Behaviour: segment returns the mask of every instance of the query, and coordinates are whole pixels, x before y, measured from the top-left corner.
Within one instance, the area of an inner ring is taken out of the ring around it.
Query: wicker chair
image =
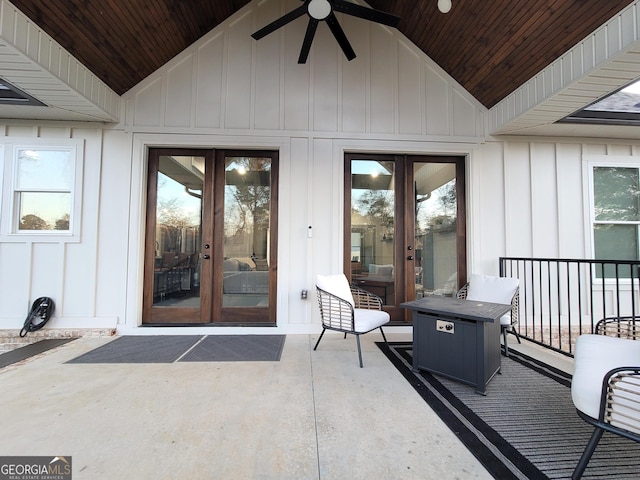
[[[572,480],[581,478],[605,430],[640,443],[640,342],[627,338],[611,337],[601,334],[583,334],[577,338],[574,360],[574,371],[571,388],[572,400],[579,416],[587,422],[596,427],[582,454],[572,475]],[[606,324],[615,322],[604,322],[601,332],[606,332]],[[621,325],[629,325],[624,320]]]
[[[514,334],[518,342],[521,343],[520,337],[514,327],[517,325],[519,316],[519,293],[518,280],[513,278],[505,277],[495,277],[473,274],[469,282],[462,287],[457,293],[457,298],[464,299],[482,300],[487,302],[511,304],[511,312],[500,318],[501,329],[505,351],[505,356],[509,356],[507,337],[508,332]],[[483,288],[469,296],[469,291],[470,285],[474,282],[483,284]],[[487,291],[491,292],[485,297]]]
[[[596,324],[595,331],[596,334],[611,336],[612,337],[625,338],[633,340],[640,340],[640,318],[629,316],[624,317],[611,317],[602,319]]]
[[[344,338],[349,334],[355,334],[357,341],[357,345],[360,367],[363,367],[360,339],[360,335],[379,328],[385,343],[388,346],[382,327],[390,321],[390,317],[388,313],[382,310],[382,302],[381,298],[362,289],[350,285],[344,274],[338,275],[317,275],[316,291],[323,325],[323,330],[314,347],[315,352],[326,330],[332,330],[344,332]]]

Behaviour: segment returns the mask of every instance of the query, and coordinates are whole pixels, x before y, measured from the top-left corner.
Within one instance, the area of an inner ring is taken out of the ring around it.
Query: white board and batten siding
[[[84,172],[81,237],[77,243],[42,244],[32,241],[0,243],[0,323],[7,328],[20,328],[29,303],[35,296],[51,294],[59,305],[51,327],[95,328],[114,325],[123,333],[154,334],[164,329],[140,329],[147,148],[155,146],[222,148],[277,149],[280,154],[280,180],[277,331],[285,333],[316,333],[319,329],[318,309],[313,294],[315,274],[342,270],[343,159],[345,151],[378,152],[466,156],[467,160],[469,271],[496,274],[498,256],[590,256],[590,242],[584,202],[584,155],[638,155],[638,146],[618,142],[509,139],[504,141],[486,137],[487,110],[396,30],[350,17],[339,17],[358,57],[349,63],[324,24],[319,26],[307,65],[296,64],[307,23],[301,19],[257,42],[249,34],[300,5],[298,0],[267,0],[251,3],[121,97],[121,123],[110,127],[82,127],[7,126],[0,130],[2,137],[81,138],[84,143]],[[171,330],[171,332],[211,333],[207,328]],[[309,300],[300,300],[300,289],[310,290]],[[234,333],[240,329],[224,329],[224,333]],[[313,237],[306,236],[310,225]]]
[[[486,109],[396,30],[343,15],[339,18],[358,57],[349,63],[324,23],[319,26],[307,64],[300,66],[297,62],[307,23],[305,17],[257,42],[249,35],[300,4],[294,0],[253,2],[123,96],[124,114],[119,129],[133,136],[133,147],[127,159],[132,163],[132,212],[143,212],[146,167],[144,154],[148,146],[175,146],[277,149],[280,153],[280,182],[278,280],[278,326],[290,332],[316,332],[319,322],[314,293],[315,274],[342,271],[343,160],[345,151],[470,155],[485,138]],[[124,329],[138,324],[140,307],[142,235],[143,218],[133,219],[129,261],[129,291]],[[306,301],[299,299],[302,288],[312,293]],[[308,237],[308,226],[312,226],[313,238]]]
[[[619,140],[606,143],[596,140],[533,140],[522,137],[501,141],[489,141],[483,145],[470,164],[469,174],[471,186],[470,249],[472,258],[469,269],[496,275],[499,267],[497,259],[502,256],[515,257],[578,259],[593,258],[590,183],[590,170],[594,164],[616,166],[629,164],[640,167],[640,145]],[[615,285],[611,282],[603,286],[599,280],[594,280],[595,291],[605,290],[607,314],[614,314]],[[621,283],[621,314],[629,314],[631,310],[631,285],[624,279]],[[561,301],[562,321],[567,320],[569,302],[565,289],[566,278],[561,275]],[[603,316],[602,293],[597,293],[593,309],[597,320]],[[543,298],[554,297],[558,290],[554,282],[549,292],[543,284]],[[582,292],[582,312],[590,312],[587,294]],[[571,296],[572,312],[577,312],[578,295]],[[571,275],[572,289],[579,283],[573,269]],[[637,306],[639,302],[637,281],[633,295]],[[582,286],[588,285],[589,278],[580,278]]]
[[[320,23],[307,64],[299,65],[297,60],[307,24],[305,16],[256,42],[250,34],[279,16],[282,12],[300,5],[295,1],[269,0],[250,8],[246,8],[186,50],[123,97],[126,110],[124,128],[134,132],[212,133],[239,132],[341,137],[406,139],[476,142],[484,138],[486,109],[396,30],[348,16],[341,16],[340,20],[357,55],[353,61],[348,62],[327,27]]]
[[[115,189],[106,197],[102,196],[105,176],[101,170],[103,158],[103,130],[94,126],[72,127],[9,125],[0,125],[0,142],[3,146],[0,165],[6,177],[0,176],[0,204],[3,208],[1,218],[3,233],[0,243],[0,328],[17,329],[21,328],[33,301],[40,296],[52,297],[56,303],[55,318],[50,321],[53,328],[72,329],[113,329],[124,310],[123,302],[118,298],[116,284],[124,279],[127,266],[125,251],[117,251],[117,243],[111,243],[112,239],[126,234],[127,224],[123,218],[112,218],[111,204],[121,195],[128,197],[127,189]],[[34,235],[7,235],[10,220],[10,207],[13,200],[10,194],[14,145],[39,147],[68,146],[74,144],[78,151],[78,160],[82,162],[81,184],[76,186],[73,194],[80,197],[80,208],[77,212],[75,235]],[[126,210],[118,212],[126,215]]]
[[[500,256],[511,256],[549,258],[592,258],[591,231],[589,211],[588,172],[590,161],[596,158],[607,164],[616,165],[635,161],[640,165],[640,145],[617,140],[608,144],[598,139],[564,140],[529,139],[522,137],[499,141],[489,141],[482,145],[470,165],[469,174],[472,192],[471,205],[473,217],[483,218],[483,222],[474,222],[479,245],[475,255],[488,260]]]

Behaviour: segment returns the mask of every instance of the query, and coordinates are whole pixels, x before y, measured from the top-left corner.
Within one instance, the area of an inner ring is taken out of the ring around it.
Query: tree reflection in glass
[[[223,306],[238,307],[254,306],[267,307],[269,290],[269,239],[271,192],[271,159],[258,157],[227,157],[225,161],[224,240]]]

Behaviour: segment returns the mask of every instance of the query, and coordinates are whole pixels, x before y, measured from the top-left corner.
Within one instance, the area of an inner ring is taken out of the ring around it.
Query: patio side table
[[[413,315],[413,371],[426,370],[474,386],[479,394],[486,394],[486,385],[501,368],[500,337],[500,317],[510,310],[512,306],[486,302],[466,300],[448,297],[430,296],[410,302],[402,303],[401,307],[411,310]]]

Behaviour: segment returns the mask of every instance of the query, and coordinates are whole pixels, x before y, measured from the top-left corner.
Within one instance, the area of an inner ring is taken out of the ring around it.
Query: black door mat
[[[180,359],[181,362],[215,362],[250,361],[279,361],[285,340],[285,335],[221,335],[206,337]]]
[[[279,361],[286,336],[282,335],[251,335],[167,336],[123,336],[67,362],[75,364],[120,363],[163,363],[186,362],[220,362],[243,361]]]
[[[14,350],[0,354],[0,368],[16,363],[54,348],[74,340],[74,338],[67,338],[63,339],[47,339],[23,346]]]
[[[67,362],[72,363],[90,364],[99,363],[173,363],[200,340],[201,336],[166,335],[168,336],[123,336]]]

